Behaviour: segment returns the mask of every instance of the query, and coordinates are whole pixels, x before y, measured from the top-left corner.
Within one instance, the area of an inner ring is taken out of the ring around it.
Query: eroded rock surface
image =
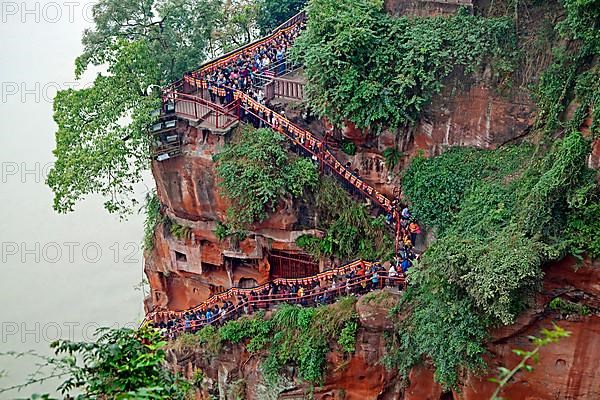
[[[488,347],[489,353],[486,357],[490,370],[482,376],[466,375],[463,379],[458,392],[445,392],[433,379],[433,368],[429,365],[414,367],[406,381],[393,370],[386,370],[380,362],[386,353],[385,332],[393,328],[388,316],[390,307],[397,301],[397,295],[381,295],[376,293],[362,297],[356,306],[360,321],[355,354],[348,356],[336,350],[328,354],[328,366],[325,384],[314,389],[314,399],[360,400],[371,399],[424,400],[488,400],[495,389],[495,385],[486,379],[496,374],[494,368],[501,365],[512,369],[520,360],[511,350],[515,348],[530,349],[532,346],[527,336],[538,335],[541,328],[550,328],[553,322],[571,332],[571,336],[541,349],[540,362],[531,373],[520,372],[502,394],[506,399],[551,400],[592,400],[600,398],[600,371],[597,367],[600,354],[600,316],[595,312],[600,296],[600,267],[588,262],[580,266],[574,259],[567,259],[546,268],[543,293],[538,298],[536,304],[512,325],[494,331]],[[253,400],[270,398],[285,399],[306,399],[309,386],[296,380],[294,366],[288,366],[289,373],[280,388],[269,388],[264,385],[260,371],[259,356],[249,354],[241,344],[223,349],[215,358],[207,358],[202,350],[180,352],[173,350],[168,353],[172,367],[192,377],[194,369],[201,369],[205,375],[205,389],[198,392],[198,398],[208,398],[209,393],[226,393],[224,399],[236,399],[227,394],[233,385],[244,386],[244,399]],[[556,296],[588,306],[592,311],[591,315],[585,316],[572,315],[565,318],[548,308],[548,303]]]

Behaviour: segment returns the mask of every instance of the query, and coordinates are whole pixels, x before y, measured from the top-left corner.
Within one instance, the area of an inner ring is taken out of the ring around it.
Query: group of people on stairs
[[[184,76],[184,81],[199,89],[207,90],[213,103],[227,104],[239,99],[241,103],[241,119],[259,126],[269,126],[287,136],[299,150],[304,151],[315,160],[320,159],[328,165],[330,169],[351,185],[352,191],[374,199],[387,213],[386,221],[394,226],[401,239],[394,260],[383,264],[377,262],[367,263],[360,261],[341,275],[329,276],[325,279],[318,277],[306,278],[299,282],[272,282],[265,287],[245,293],[230,289],[229,294],[238,293],[233,297],[223,295],[191,310],[177,313],[163,312],[146,318],[153,326],[162,329],[167,337],[174,338],[185,332],[194,332],[206,325],[219,325],[231,319],[250,314],[259,309],[266,309],[283,302],[308,306],[331,303],[339,295],[358,295],[387,286],[403,287],[405,274],[418,256],[413,249],[420,229],[407,207],[400,205],[398,198],[391,201],[361,179],[357,171],[352,171],[341,164],[322,142],[309,132],[298,127],[266,106],[263,94],[256,86],[258,79],[266,74],[278,75],[285,70],[286,54],[304,27],[304,21],[299,22],[242,51],[229,58]]]
[[[405,282],[404,275],[396,272],[393,266],[387,266],[389,270],[379,262],[367,263],[361,261],[354,264],[352,268],[346,270],[346,274],[331,274],[324,277],[315,276],[297,280],[291,280],[288,284],[285,279],[278,282],[271,282],[260,289],[239,293],[234,297],[227,298],[222,301],[189,310],[172,317],[168,314],[163,319],[155,318],[150,324],[156,328],[160,329],[168,339],[174,339],[184,333],[193,333],[207,325],[220,326],[230,320],[239,318],[246,315],[250,315],[259,310],[268,310],[281,303],[293,304],[307,307],[333,303],[338,296],[360,296],[371,291],[386,287],[402,288]]]

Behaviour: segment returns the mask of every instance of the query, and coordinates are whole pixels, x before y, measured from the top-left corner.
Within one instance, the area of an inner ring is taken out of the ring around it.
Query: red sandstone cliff
[[[336,351],[328,355],[328,369],[325,385],[314,389],[314,399],[364,400],[371,399],[425,400],[488,400],[496,385],[486,380],[495,374],[494,366],[514,367],[520,359],[511,352],[515,348],[530,349],[528,335],[537,335],[542,328],[548,328],[554,322],[571,332],[571,336],[541,349],[540,362],[531,373],[520,372],[501,394],[506,398],[513,400],[592,400],[600,398],[600,371],[597,367],[600,354],[600,315],[596,312],[600,306],[600,265],[579,265],[571,258],[547,267],[543,290],[538,298],[535,306],[521,316],[516,323],[493,332],[486,357],[491,371],[481,376],[467,375],[463,377],[459,392],[445,392],[433,380],[432,370],[427,367],[414,368],[406,382],[394,372],[386,369],[379,363],[386,352],[383,332],[393,328],[386,315],[390,304],[360,301],[357,305],[361,323],[357,338],[356,352],[349,358]],[[251,356],[242,345],[226,348],[214,359],[207,358],[202,350],[180,352],[173,350],[169,351],[169,358],[173,368],[189,376],[199,367],[205,375],[204,390],[198,392],[198,398],[207,398],[209,392],[223,399],[235,399],[237,395],[247,399],[304,399],[309,388],[294,379],[294,368],[290,365],[287,379],[276,392],[268,389],[261,381],[258,356]],[[548,308],[549,301],[557,296],[587,305],[593,312],[588,316],[562,316]]]
[[[299,211],[292,203],[282,203],[275,215],[253,229],[243,242],[219,241],[214,232],[217,222],[224,219],[227,201],[220,196],[212,157],[224,144],[228,137],[212,134],[205,136],[196,128],[186,127],[184,138],[183,155],[175,159],[152,163],[159,197],[167,215],[177,223],[191,227],[191,239],[177,240],[161,225],[156,229],[154,249],[146,255],[145,268],[151,287],[147,308],[183,309],[196,304],[215,293],[233,286],[266,282],[272,275],[270,250],[299,253],[293,240],[305,231],[298,228]],[[435,97],[415,128],[400,132],[387,131],[375,138],[348,126],[341,134],[360,145],[357,154],[351,157],[339,152],[340,160],[358,168],[361,176],[384,193],[392,194],[399,185],[395,172],[420,150],[429,156],[441,153],[448,146],[471,146],[493,148],[516,141],[528,134],[536,118],[535,104],[526,91],[516,88],[508,93],[497,93],[488,70],[482,70],[477,76],[467,79],[458,72],[449,79],[441,94]],[[572,333],[571,337],[542,349],[540,356],[541,362],[532,373],[520,373],[503,395],[507,399],[600,399],[600,373],[595,368],[600,351],[600,317],[596,314],[585,317],[574,316],[564,319],[546,307],[554,296],[562,296],[600,309],[600,272],[588,265],[575,271],[573,259],[548,267],[543,292],[536,305],[513,325],[494,332],[489,345],[488,364],[512,367],[518,361],[511,348],[528,348],[527,335],[534,335],[555,321]],[[407,382],[402,381],[394,371],[386,371],[379,362],[386,350],[382,332],[391,327],[385,317],[386,310],[364,307],[359,310],[363,326],[358,333],[356,354],[346,359],[337,351],[329,355],[329,368],[326,384],[314,392],[316,399],[465,399],[488,399],[495,386],[484,377],[466,375],[458,393],[444,393],[433,381],[433,372],[425,367],[414,368]],[[271,395],[261,381],[258,359],[239,346],[225,349],[215,360],[208,361],[202,352],[170,353],[172,364],[190,376],[195,367],[204,370],[208,387],[222,398],[235,398],[232,393],[242,391],[246,399],[303,398],[307,387],[293,382],[294,370],[290,367],[290,380],[282,385],[281,394]],[[435,15],[454,12],[459,1],[386,0],[386,8],[394,14]],[[395,147],[406,154],[396,171],[388,171],[381,153],[388,147]],[[588,164],[596,169],[600,164],[600,140],[595,142]],[[324,127],[318,122],[310,126],[323,133]],[[476,8],[486,1],[473,1]],[[286,114],[291,118],[294,114],[290,109]]]

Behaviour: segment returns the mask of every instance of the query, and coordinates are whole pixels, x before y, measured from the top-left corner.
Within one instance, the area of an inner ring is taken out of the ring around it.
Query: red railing
[[[295,15],[275,29],[273,31],[270,35],[266,36],[223,55],[203,64],[195,70],[185,74],[196,77],[205,72],[213,71],[221,67],[230,63],[246,52],[254,50],[267,43],[276,39],[282,34],[291,30],[306,19],[306,14],[304,10]],[[178,91],[183,85],[183,78],[172,83],[163,89],[163,93],[168,95],[169,94]]]
[[[310,132],[301,128],[276,112],[254,100],[244,92],[227,88],[233,95],[234,100],[225,107],[205,99],[207,84],[206,80],[197,78],[201,73],[211,71],[233,61],[244,52],[253,50],[305,20],[305,14],[301,12],[280,26],[270,35],[210,62],[205,64],[195,71],[167,87],[163,92],[163,101],[174,101],[176,113],[185,118],[206,121],[219,129],[230,127],[234,122],[240,119],[242,112],[252,115],[282,134],[307,153],[317,158],[321,164],[326,166],[346,182],[382,207],[386,212],[391,213],[396,221],[396,244],[402,232],[399,223],[399,214],[389,199],[370,185],[355,175],[336,159],[323,142]],[[187,312],[202,311],[218,303],[242,294],[247,295],[254,291],[260,291],[272,284],[291,283],[301,283],[307,281],[345,273],[359,264],[369,267],[372,263],[356,261],[338,269],[325,272],[309,278],[291,279],[277,279],[264,285],[252,289],[233,288],[211,297],[206,301],[191,309],[183,311],[156,311],[147,314],[144,322],[180,318]],[[303,85],[297,82],[277,78],[272,87],[273,94],[288,97],[301,98],[303,94]],[[340,287],[317,293],[309,293],[301,297],[288,297],[256,298],[247,304],[272,303],[291,301],[310,300],[332,291],[339,291]],[[348,283],[352,288],[363,283],[371,278],[355,282]],[[237,305],[234,310],[228,311],[228,316],[244,305]],[[396,281],[403,284],[404,278],[388,278]],[[185,94],[193,91],[201,96]]]
[[[388,276],[386,271],[378,272],[377,282],[373,282],[373,274],[364,275],[349,279],[335,288],[331,287],[308,290],[302,295],[295,293],[272,294],[248,296],[246,301],[239,301],[231,307],[224,313],[220,313],[210,318],[181,320],[169,328],[167,333],[173,338],[184,332],[194,332],[207,325],[218,325],[246,314],[244,308],[249,314],[260,309],[268,309],[275,305],[282,303],[299,304],[306,306],[330,303],[334,299],[343,295],[349,295],[359,292],[366,292],[381,289],[385,286],[401,286],[405,284],[405,276]]]
[[[158,320],[166,318],[171,319],[183,317],[184,313],[190,311],[194,312],[200,310],[205,310],[220,302],[234,298],[239,295],[248,295],[252,292],[261,291],[267,288],[272,284],[302,284],[306,282],[317,280],[327,279],[337,275],[343,275],[355,269],[359,266],[371,267],[372,263],[361,260],[357,260],[338,268],[329,270],[315,275],[311,277],[301,278],[279,278],[259,286],[252,288],[241,288],[233,287],[221,293],[215,294],[205,301],[190,309],[178,311],[155,311],[147,314],[144,321]]]
[[[234,94],[234,98],[240,101],[240,108],[253,115],[257,118],[261,118],[264,123],[279,132],[283,134],[296,145],[299,146],[331,168],[331,170],[337,174],[359,191],[377,203],[387,212],[394,212],[391,201],[379,191],[355,175],[336,159],[334,155],[328,150],[326,145],[314,135],[293,123],[286,118],[267,107],[259,103],[246,94],[237,90]],[[267,117],[263,118],[259,117],[260,112]]]

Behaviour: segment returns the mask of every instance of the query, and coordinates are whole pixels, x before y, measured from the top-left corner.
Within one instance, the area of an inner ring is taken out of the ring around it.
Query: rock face
[[[250,286],[264,282],[278,272],[271,269],[271,264],[282,265],[280,260],[289,260],[302,251],[294,245],[296,238],[315,226],[310,224],[310,204],[303,207],[284,201],[269,219],[251,228],[248,237],[240,243],[228,239],[221,241],[214,235],[219,222],[224,222],[228,204],[227,199],[220,195],[213,157],[231,137],[231,133],[211,133],[182,122],[179,129],[183,142],[182,156],[160,162],[153,162],[152,170],[157,186],[157,192],[165,213],[173,222],[191,228],[191,238],[182,241],[173,237],[167,227],[159,227],[155,233],[157,246],[146,256],[145,270],[151,287],[151,293],[146,302],[146,309],[182,309],[198,304],[212,294],[236,285],[244,284]],[[474,146],[482,148],[495,148],[503,144],[515,141],[527,134],[535,118],[535,106],[526,92],[516,89],[507,94],[499,94],[494,87],[489,69],[485,68],[469,78],[457,70],[445,81],[443,91],[434,98],[415,127],[396,131],[386,131],[374,138],[350,125],[333,135],[353,140],[358,146],[357,155],[349,156],[338,150],[336,155],[342,163],[349,163],[364,180],[389,197],[401,195],[398,171],[420,152],[430,156],[437,155],[450,146]],[[386,0],[386,10],[395,15],[443,15],[455,12],[459,6],[473,7],[471,0],[433,1],[409,0]],[[382,154],[391,147],[401,153],[397,166],[391,167]],[[315,121],[307,127],[321,136],[329,126],[323,121]],[[289,106],[285,114],[301,125],[306,125],[298,111]],[[598,165],[600,157],[600,145],[597,141],[594,152],[590,157],[589,165]],[[296,270],[303,274],[303,265],[291,263],[285,271]],[[316,267],[312,266],[304,272],[314,271]],[[277,260],[273,259],[275,252],[279,252]]]
[[[495,374],[494,367],[501,365],[511,368],[519,361],[511,349],[531,347],[527,338],[555,322],[572,333],[570,337],[540,350],[540,362],[531,373],[519,373],[502,394],[506,399],[553,400],[600,399],[600,371],[596,368],[600,355],[600,317],[596,314],[564,318],[547,308],[550,300],[557,296],[587,305],[594,310],[600,309],[600,266],[587,265],[575,270],[575,261],[568,259],[547,268],[543,292],[534,307],[524,313],[514,325],[493,332],[487,360],[491,370],[484,376],[465,375],[458,392],[446,392],[433,381],[433,368],[426,364],[413,369],[405,380],[379,363],[386,352],[384,333],[394,328],[387,316],[391,300],[375,302],[363,298],[357,305],[361,325],[358,332],[356,353],[349,357],[336,350],[328,355],[328,369],[325,384],[313,391],[314,399],[354,399],[469,400],[488,399],[496,387],[486,379]],[[157,193],[171,222],[191,228],[189,237],[179,240],[171,234],[168,224],[160,224],[155,231],[155,246],[146,256],[145,270],[152,291],[146,302],[146,310],[165,309],[177,310],[190,307],[231,286],[253,286],[266,282],[275,275],[282,256],[299,254],[294,240],[303,233],[319,233],[309,228],[301,228],[300,220],[306,219],[297,204],[283,202],[269,219],[254,227],[247,237],[239,242],[231,239],[219,240],[215,233],[218,222],[224,220],[228,202],[220,195],[213,157],[229,139],[230,135],[206,134],[189,125],[181,132],[184,144],[182,156],[153,164],[152,171],[157,183]],[[400,131],[387,131],[376,137],[371,137],[350,125],[337,134],[355,142],[359,147],[356,155],[350,156],[338,151],[338,158],[358,170],[360,176],[386,195],[399,194],[397,172],[421,151],[428,156],[438,155],[450,146],[472,146],[489,149],[520,140],[527,135],[536,117],[536,107],[526,91],[515,89],[507,94],[499,94],[493,86],[489,70],[485,69],[469,79],[457,71],[445,83],[442,93],[436,96],[414,128]],[[208,357],[201,349],[169,352],[170,366],[190,377],[200,368],[205,375],[204,388],[197,393],[198,398],[208,398],[209,392],[221,399],[303,399],[310,390],[309,386],[296,381],[294,367],[290,365],[287,378],[275,392],[262,383],[259,358],[248,353],[243,345],[226,347],[216,357]],[[428,16],[452,14],[462,5],[473,8],[471,0],[385,0],[385,7],[391,14]],[[394,148],[403,154],[395,168],[390,170],[382,153],[389,148]],[[596,140],[589,161],[590,168],[600,167],[600,140]],[[319,135],[327,128],[323,121],[316,121],[309,127]],[[285,115],[295,115],[291,109]]]
[[[384,3],[387,12],[393,15],[409,15],[428,16],[453,14],[457,11],[459,7],[466,7],[471,10],[473,6],[473,0],[390,0],[386,0]]]
[[[516,323],[493,332],[486,359],[491,370],[480,376],[467,374],[463,379],[458,392],[446,392],[433,381],[433,368],[426,366],[414,367],[406,382],[394,370],[386,370],[380,362],[386,351],[385,332],[393,328],[387,316],[390,307],[397,299],[394,295],[378,294],[364,296],[357,304],[360,322],[355,353],[349,357],[335,351],[328,355],[328,369],[324,385],[313,390],[314,399],[360,400],[369,399],[428,400],[488,400],[497,386],[486,379],[495,375],[495,366],[514,367],[520,360],[511,350],[517,348],[528,349],[532,347],[527,336],[538,335],[541,329],[551,327],[553,322],[571,332],[571,336],[540,349],[540,361],[531,372],[520,372],[501,394],[505,399],[524,400],[576,399],[591,400],[600,398],[600,370],[596,367],[600,354],[600,317],[595,311],[600,304],[600,266],[588,264],[578,267],[573,259],[566,259],[547,268],[543,291],[534,306],[520,317]],[[303,399],[310,387],[295,380],[294,367],[289,365],[289,374],[280,388],[268,389],[263,385],[258,357],[248,354],[243,345],[228,347],[214,359],[207,358],[201,349],[181,351],[169,350],[170,367],[191,377],[197,368],[205,374],[204,390],[197,393],[197,398],[206,399],[209,393],[220,393],[222,399],[235,399],[230,393],[232,387],[243,387],[243,399]],[[549,301],[557,296],[586,305],[594,312],[587,316],[562,316],[548,308]]]
[[[203,134],[193,127],[189,126],[179,133],[183,136],[182,156],[152,164],[152,170],[157,186],[157,193],[168,221],[157,226],[154,235],[154,246],[145,256],[145,271],[150,284],[151,292],[145,303],[147,310],[179,310],[191,307],[213,295],[235,286],[253,287],[264,283],[281,271],[271,271],[271,264],[280,265],[285,262],[288,269],[294,269],[302,277],[303,265],[298,265],[284,258],[301,252],[294,242],[298,236],[308,233],[317,234],[314,229],[298,229],[298,209],[291,201],[283,202],[268,219],[254,226],[242,241],[230,237],[222,240],[215,233],[219,222],[223,222],[229,205],[227,199],[220,195],[213,156],[219,152],[232,135]],[[175,224],[189,228],[189,237],[178,238],[171,234],[169,227]],[[314,265],[311,270],[318,269],[319,265]]]

